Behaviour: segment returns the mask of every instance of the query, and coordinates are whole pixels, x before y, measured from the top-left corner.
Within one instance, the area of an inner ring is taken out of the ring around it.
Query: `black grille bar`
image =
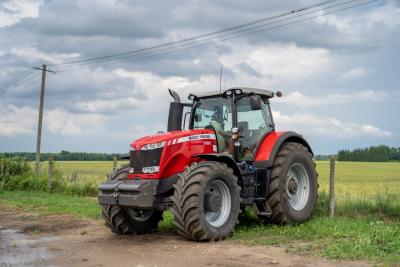
[[[133,168],[134,168],[134,173],[143,173],[142,170],[143,167],[159,166],[161,156],[163,149],[164,148],[157,148],[155,149],[130,151],[130,162],[129,166]]]

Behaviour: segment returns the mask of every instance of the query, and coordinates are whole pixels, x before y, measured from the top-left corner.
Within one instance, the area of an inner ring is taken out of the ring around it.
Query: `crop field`
[[[400,189],[400,163],[370,162],[336,162],[335,171],[335,190],[337,198],[357,198],[366,198],[377,195],[399,195]],[[76,172],[76,183],[89,182],[93,184],[99,183],[105,180],[107,176],[112,170],[113,163],[108,161],[60,161],[55,164],[66,179],[71,180]],[[317,161],[317,171],[319,174],[319,192],[329,192],[329,161]],[[127,163],[121,161],[117,163],[120,166]]]
[[[377,195],[399,195],[400,189],[400,163],[374,162],[336,162],[335,169],[335,192],[337,197],[342,198],[362,198]],[[329,192],[329,161],[317,161],[317,169],[319,176],[320,191]]]

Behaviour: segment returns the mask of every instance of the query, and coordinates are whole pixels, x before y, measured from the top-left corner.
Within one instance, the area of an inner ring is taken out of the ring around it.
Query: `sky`
[[[204,45],[171,53],[156,53],[149,56],[133,57],[123,60],[86,65],[50,65],[82,59],[124,52],[200,35],[307,6],[319,1],[209,0],[172,1],[84,0],[0,0],[0,152],[35,152],[41,72],[30,67],[46,64],[58,74],[47,73],[42,139],[42,152],[72,151],[125,153],[134,139],[166,129],[169,103],[168,87],[176,90],[185,102],[190,92],[212,91],[220,89],[220,68],[223,67],[222,88],[241,86],[283,91],[283,97],[270,100],[277,130],[292,130],[304,135],[316,154],[332,154],[341,149],[350,149],[382,144],[400,147],[400,45],[400,1],[379,1],[340,12],[333,13],[269,30],[224,41],[213,39]],[[362,3],[368,0],[353,0],[352,4]],[[317,10],[313,15],[325,13]]]

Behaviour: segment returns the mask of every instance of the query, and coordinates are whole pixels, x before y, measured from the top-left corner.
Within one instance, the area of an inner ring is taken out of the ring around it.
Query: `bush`
[[[19,158],[5,158],[0,160],[0,166],[3,166],[3,171],[0,170],[0,192],[4,190],[15,191],[48,191],[48,168],[41,168],[40,175],[36,175],[27,161]],[[50,192],[63,192],[63,193],[94,196],[97,194],[97,184],[90,180],[77,183],[72,183],[62,175],[61,170],[55,166],[53,168],[51,182],[51,188]]]

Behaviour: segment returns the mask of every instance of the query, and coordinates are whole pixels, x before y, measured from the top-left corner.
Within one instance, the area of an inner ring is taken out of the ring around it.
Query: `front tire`
[[[312,215],[317,202],[318,190],[317,174],[314,161],[311,154],[306,147],[298,143],[289,142],[284,144],[280,150],[274,162],[270,181],[268,197],[268,203],[272,210],[272,215],[270,219],[273,223],[280,224],[297,224],[308,220]]]
[[[174,223],[178,229],[178,233],[189,239],[197,241],[206,241],[221,240],[230,234],[233,230],[237,222],[240,211],[240,189],[237,183],[237,178],[233,173],[232,169],[225,164],[218,162],[202,162],[196,163],[186,169],[183,173],[179,174],[179,180],[174,186],[175,190],[172,199],[173,204],[172,211],[175,218]]]
[[[135,209],[127,207],[118,206],[114,205],[101,205],[102,215],[105,222],[105,226],[107,227],[114,233],[122,235],[135,234],[144,234],[149,233],[156,229],[160,220],[162,220],[162,212],[157,210],[147,210]],[[113,172],[110,176],[109,180],[123,180],[127,179],[129,167],[125,166]]]

